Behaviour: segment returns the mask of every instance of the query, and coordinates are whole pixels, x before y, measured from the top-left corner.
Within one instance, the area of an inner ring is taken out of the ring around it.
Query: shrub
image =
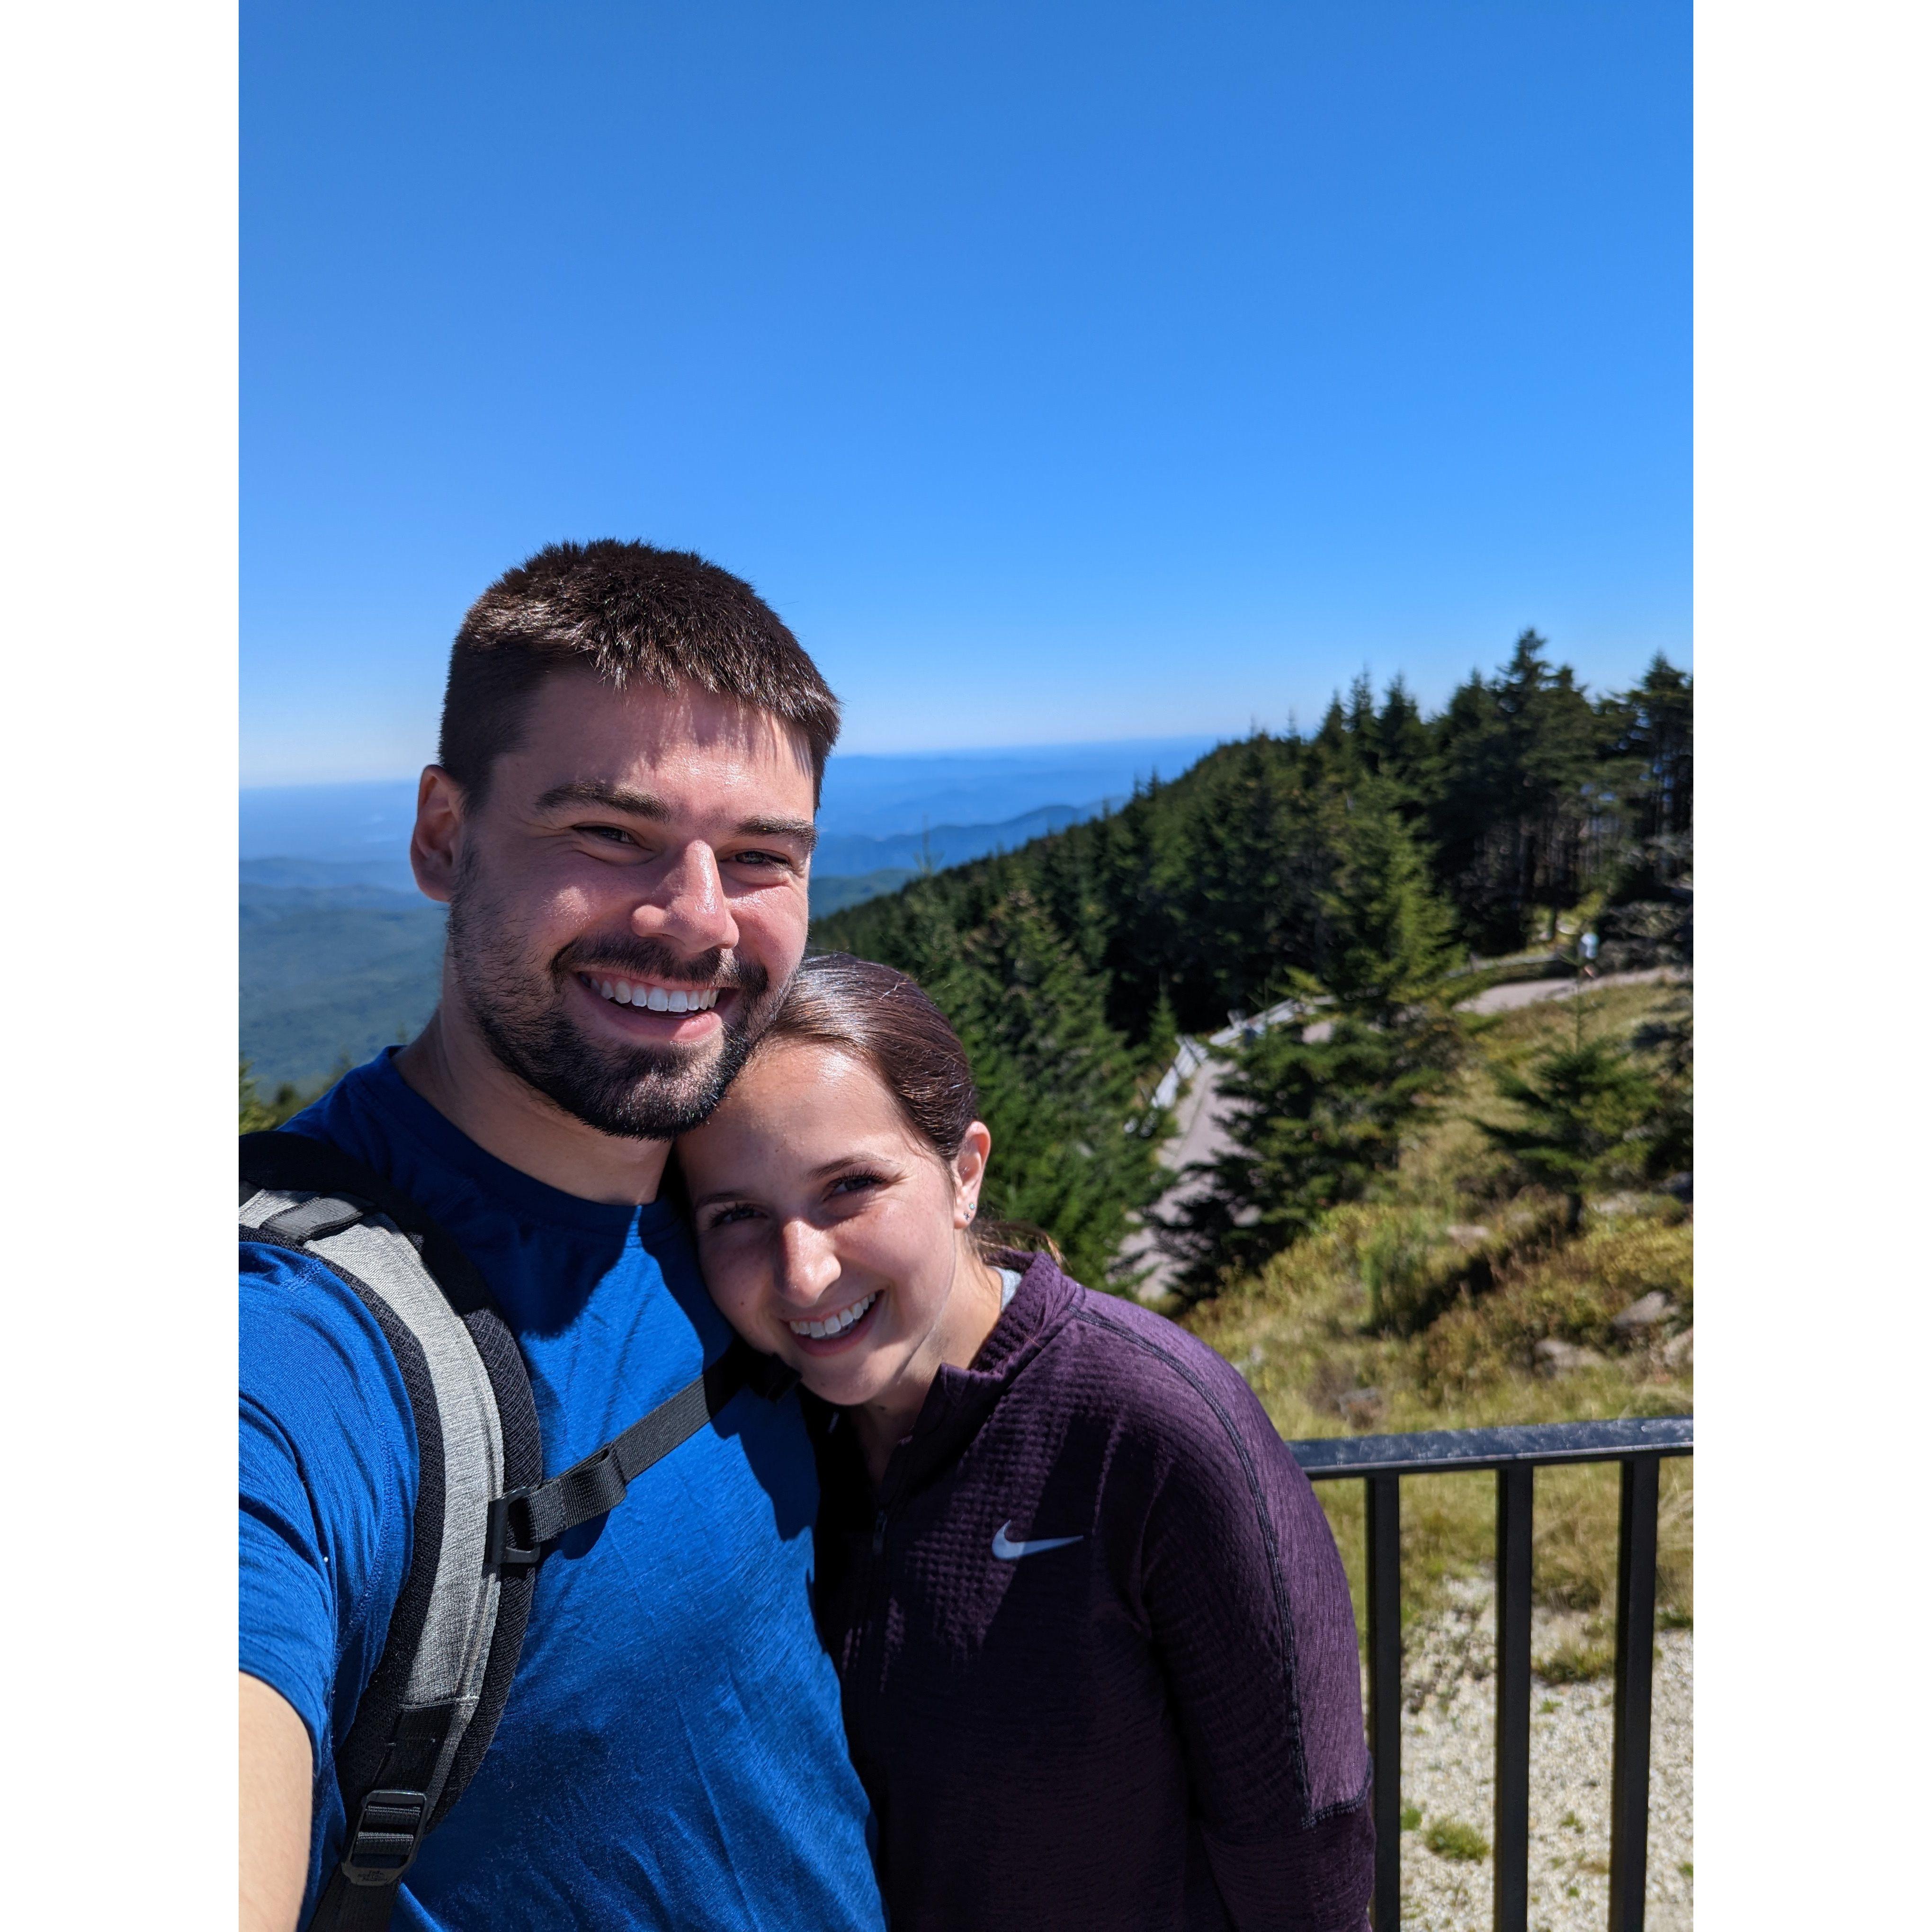
[[[1423,1835],[1425,1845],[1439,1856],[1456,1861],[1475,1862],[1486,1859],[1490,1848],[1486,1838],[1474,1828],[1454,1820],[1438,1820],[1431,1822]]]
[[[1564,1642],[1545,1656],[1534,1660],[1534,1674],[1550,1684],[1570,1684],[1597,1681],[1610,1674],[1615,1667],[1614,1646],[1608,1642],[1583,1639]]]

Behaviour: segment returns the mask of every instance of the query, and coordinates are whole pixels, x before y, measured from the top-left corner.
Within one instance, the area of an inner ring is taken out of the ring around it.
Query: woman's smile
[[[860,1342],[875,1324],[874,1318],[883,1300],[882,1291],[874,1290],[854,1302],[820,1316],[786,1319],[784,1324],[802,1351],[816,1358],[838,1353]]]

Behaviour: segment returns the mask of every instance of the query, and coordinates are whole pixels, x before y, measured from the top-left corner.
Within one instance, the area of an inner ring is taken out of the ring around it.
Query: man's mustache
[[[553,969],[557,975],[583,974],[718,986],[740,991],[754,998],[766,989],[770,976],[758,962],[740,959],[725,949],[714,948],[694,956],[680,956],[664,941],[626,935],[604,938],[580,938],[571,942],[556,955]]]

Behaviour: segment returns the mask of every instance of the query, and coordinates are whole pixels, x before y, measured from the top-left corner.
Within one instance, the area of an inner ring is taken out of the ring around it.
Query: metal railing
[[[1692,1454],[1692,1418],[1676,1417],[1298,1441],[1288,1445],[1311,1481],[1360,1478],[1366,1490],[1366,1580],[1370,1747],[1376,1768],[1373,1802],[1377,1844],[1373,1920],[1378,1932],[1396,1932],[1400,1918],[1402,1662],[1400,1486],[1402,1476],[1493,1470],[1496,1475],[1497,1695],[1493,1857],[1494,1932],[1528,1932],[1531,1690],[1531,1556],[1534,1470],[1538,1466],[1618,1462],[1622,1472],[1616,1640],[1609,1922],[1611,1932],[1642,1932],[1645,1907],[1660,1464],[1664,1457]]]

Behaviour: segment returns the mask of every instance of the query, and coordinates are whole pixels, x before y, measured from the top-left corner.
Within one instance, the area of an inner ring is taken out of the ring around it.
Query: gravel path
[[[1402,1835],[1403,1932],[1486,1932],[1491,1924],[1492,1892],[1490,1862],[1457,1861],[1430,1851],[1424,1841],[1427,1826],[1444,1820],[1474,1827],[1486,1841],[1492,1838],[1495,1694],[1492,1586],[1476,1582],[1452,1588],[1450,1605],[1407,1634],[1402,1796],[1423,1814],[1423,1826]],[[1608,1916],[1609,1795],[1612,1736],[1610,1681],[1552,1685],[1537,1678],[1532,1690],[1529,1924],[1532,1932],[1601,1932]],[[1654,1682],[1646,1932],[1690,1932],[1692,1924],[1692,1633],[1662,1631]],[[1575,1621],[1537,1613],[1532,1654],[1539,1658],[1574,1630]]]

